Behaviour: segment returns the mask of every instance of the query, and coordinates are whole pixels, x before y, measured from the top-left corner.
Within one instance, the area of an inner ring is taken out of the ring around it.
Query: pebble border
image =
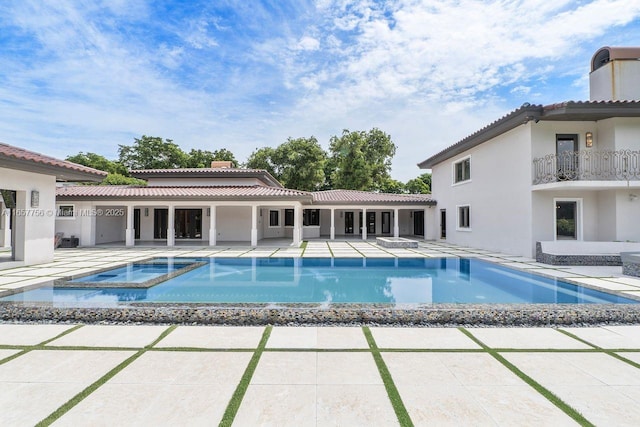
[[[140,303],[108,308],[90,307],[60,307],[2,302],[0,306],[0,322],[42,322],[121,323],[220,325],[366,325],[433,326],[579,326],[601,324],[640,324],[640,305],[608,304],[596,304],[587,306],[558,304],[522,305],[464,305],[444,304],[408,307],[398,307],[386,305],[347,305],[328,307],[293,305],[278,308],[271,305],[214,305],[198,304],[191,305],[179,304],[159,305]]]

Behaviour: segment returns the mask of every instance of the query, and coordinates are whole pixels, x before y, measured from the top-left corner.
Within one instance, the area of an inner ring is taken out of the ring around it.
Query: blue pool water
[[[576,303],[580,304],[601,303],[638,303],[633,300],[490,263],[473,259],[443,258],[396,259],[282,258],[221,258],[217,259],[201,259],[206,265],[147,289],[119,288],[41,288],[3,298],[2,301],[32,301],[106,304],[127,301],[162,303],[169,302],[285,303]]]
[[[150,263],[130,264],[126,266],[80,278],[70,281],[72,283],[78,283],[79,287],[83,283],[91,282],[95,283],[104,282],[115,282],[142,283],[166,274],[188,265],[188,263],[181,262],[177,263],[168,263]]]

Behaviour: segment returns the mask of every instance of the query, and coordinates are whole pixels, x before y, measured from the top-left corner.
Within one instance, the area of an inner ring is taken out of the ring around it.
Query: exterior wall
[[[265,186],[266,184],[262,181],[256,178],[222,178],[218,177],[204,178],[186,178],[174,177],[172,178],[152,178],[148,179],[147,184],[149,186],[245,186],[260,185]]]
[[[616,235],[615,240],[620,241],[627,241],[640,242],[640,227],[637,222],[640,218],[640,192],[636,190],[631,191],[619,190],[615,193],[616,205],[615,217],[616,229]],[[629,196],[632,194],[639,197],[635,198]]]
[[[532,152],[531,139],[532,125],[537,126],[530,122],[493,139],[433,167],[432,171],[433,195],[438,204],[432,214],[434,237],[440,237],[440,209],[446,209],[447,223],[447,242],[532,257],[535,249],[532,242],[531,213]],[[453,184],[453,164],[470,155],[470,181]],[[470,205],[470,231],[457,229],[457,207],[461,205]]]
[[[615,127],[615,150],[622,150],[627,149],[636,150],[640,150],[640,117],[635,117],[633,118],[616,118],[610,119],[613,123]]]
[[[46,175],[5,168],[0,168],[0,187],[17,192],[17,200],[16,209],[26,214],[16,215],[13,229],[16,243],[14,253],[16,261],[23,261],[26,265],[50,262],[53,260],[54,248],[55,220],[53,216],[55,209],[55,177]],[[30,200],[31,194],[34,190],[39,192],[39,207],[31,208]],[[33,215],[27,212],[39,213],[43,215]]]
[[[602,241],[612,241],[617,240],[616,219],[616,191],[599,191],[597,197],[598,206],[597,207],[599,213],[598,218],[598,231],[597,240]]]
[[[533,192],[532,196],[533,202],[533,245],[537,241],[552,241],[556,239],[555,234],[555,208],[554,199],[579,199],[581,203],[582,240],[587,241],[598,241],[601,233],[599,229],[600,219],[600,213],[598,208],[601,204],[601,199],[598,191],[547,191]]]
[[[590,73],[590,100],[595,101],[620,100],[636,100],[640,99],[640,61],[634,60],[613,60]]]
[[[217,241],[251,241],[251,230],[252,212],[251,207],[217,206]],[[258,216],[258,229],[261,229],[261,221],[264,217]]]
[[[548,155],[556,155],[556,134],[578,134],[578,146],[580,151],[589,150],[595,150],[608,149],[603,147],[608,146],[610,139],[598,134],[598,124],[595,122],[558,122],[542,121],[531,125],[531,140],[532,138],[531,160]],[[592,148],[585,148],[585,136],[586,132],[594,132],[594,143]],[[602,147],[598,144],[602,143]]]

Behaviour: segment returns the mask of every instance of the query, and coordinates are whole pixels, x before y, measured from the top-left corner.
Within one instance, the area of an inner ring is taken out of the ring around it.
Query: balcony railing
[[[552,154],[533,160],[533,185],[556,182],[586,180],[609,181],[623,181],[640,180],[640,151],[623,150],[615,151],[586,151],[564,152],[558,155]]]

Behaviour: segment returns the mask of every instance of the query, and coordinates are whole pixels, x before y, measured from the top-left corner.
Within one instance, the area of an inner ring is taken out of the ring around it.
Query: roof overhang
[[[175,169],[153,170],[130,170],[130,176],[137,178],[147,180],[151,178],[255,178],[261,180],[266,184],[274,187],[283,188],[279,181],[266,170],[246,169],[218,168],[204,168],[198,169],[194,168],[192,169]]]
[[[56,180],[63,181],[100,181],[106,177],[107,173],[102,171],[90,172],[85,172],[53,165],[44,164],[28,160],[14,158],[0,154],[0,168],[5,168],[46,175],[55,176]]]

